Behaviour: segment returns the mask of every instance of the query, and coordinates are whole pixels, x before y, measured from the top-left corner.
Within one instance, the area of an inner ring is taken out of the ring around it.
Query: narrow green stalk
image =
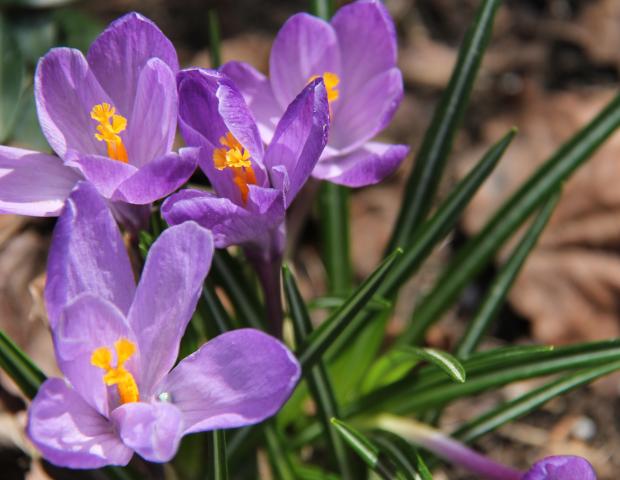
[[[208,12],[209,44],[211,60],[211,67],[216,70],[221,64],[221,40],[219,19],[215,9],[210,9]]]
[[[330,19],[333,13],[334,9],[333,0],[310,0],[311,6],[310,10],[314,15],[326,20]]]
[[[285,448],[282,440],[273,423],[274,422],[266,422],[263,427],[263,432],[265,437],[269,459],[271,464],[275,480],[295,480],[296,478],[294,470],[288,453]]]
[[[344,480],[354,480],[354,474],[351,468],[343,442],[330,421],[331,417],[339,417],[339,409],[328,372],[323,361],[318,359],[318,363],[305,374],[309,389],[317,405],[320,419],[327,437],[327,439]],[[305,303],[298,289],[294,278],[288,267],[284,265],[282,273],[285,294],[294,328],[296,343],[300,344],[311,334],[313,329]]]
[[[552,381],[538,388],[532,390],[510,401],[500,405],[481,415],[469,420],[452,433],[454,437],[466,442],[470,442],[491,431],[507,423],[523,416],[555,398],[579,387],[588,384],[597,379],[620,369],[620,360],[589,369],[566,375]]]
[[[221,430],[215,430],[208,433],[208,452],[209,457],[207,479],[210,480],[228,480],[228,470],[226,450],[226,443],[225,432]]]
[[[426,217],[431,207],[458,127],[461,122],[484,53],[492,32],[493,21],[501,0],[484,0],[480,6],[475,20],[465,38],[450,81],[441,99],[426,133],[415,162],[414,168],[407,182],[397,222],[386,252],[391,252],[395,247],[408,245],[415,229]]]
[[[41,384],[45,381],[46,377],[42,371],[37,366],[4,332],[0,330],[0,367],[11,377],[26,396],[31,399],[35,396]]]
[[[323,253],[328,281],[328,289],[331,294],[345,294],[350,291],[352,284],[352,273],[349,247],[350,243],[349,226],[349,191],[344,187],[323,181],[319,193],[319,200],[321,220],[321,232]]]
[[[322,182],[319,193],[319,201],[321,221],[321,235],[323,255],[325,260],[325,267],[327,271],[328,289],[331,294],[345,294],[349,292],[352,286],[352,272],[349,247],[349,192],[347,188],[327,182]],[[333,0],[311,0],[310,10],[312,14],[328,21],[333,13]]]
[[[468,241],[444,270],[433,288],[422,300],[414,311],[408,327],[399,338],[399,343],[419,343],[430,325],[439,319],[440,315],[450,307],[472,278],[484,268],[503,244],[548,197],[553,191],[558,189],[563,182],[594,153],[620,124],[620,93],[589,123],[568,141],[548,160],[512,195],[503,204],[477,235]]]
[[[502,306],[509,291],[529,254],[533,249],[550,218],[560,198],[560,193],[556,192],[546,203],[506,262],[502,267],[492,284],[486,297],[469,323],[465,333],[456,349],[456,355],[460,358],[466,358],[476,349],[484,334]]]

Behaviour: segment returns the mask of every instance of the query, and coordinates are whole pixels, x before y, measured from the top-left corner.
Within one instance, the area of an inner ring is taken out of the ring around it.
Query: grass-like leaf
[[[363,391],[370,391],[378,387],[398,381],[412,369],[421,360],[427,361],[437,366],[454,380],[461,383],[465,381],[466,374],[464,369],[460,362],[453,356],[447,353],[434,349],[404,346],[390,351],[386,354],[377,359],[365,376]]]
[[[343,478],[353,480],[354,477],[343,442],[330,421],[331,418],[339,416],[339,410],[328,372],[323,361],[319,360],[316,365],[306,371],[305,377],[312,396],[317,406],[320,418],[330,446]],[[285,294],[289,308],[289,312],[293,323],[296,343],[301,344],[312,332],[312,324],[306,306],[297,286],[294,278],[289,268],[285,265],[282,270],[283,284]]]
[[[5,142],[12,132],[15,123],[17,111],[25,77],[25,64],[16,40],[11,29],[10,22],[5,18],[4,14],[0,13],[0,128],[0,142]]]
[[[30,358],[2,331],[0,331],[0,365],[7,374],[11,377],[26,396],[31,399],[35,396],[40,386],[45,381],[46,376]]]
[[[484,268],[502,245],[525,221],[577,168],[583,164],[620,124],[620,95],[618,95],[590,122],[567,142],[547,161],[513,194],[508,198],[478,234],[471,239],[458,253],[441,274],[434,288],[424,297],[415,310],[408,327],[398,340],[404,343],[419,343],[427,329],[445,311],[452,305],[457,297],[474,276]]]
[[[466,358],[474,351],[504,302],[506,297],[527,257],[533,249],[550,218],[560,198],[558,191],[547,201],[529,228],[511,254],[494,279],[485,298],[469,323],[466,331],[455,350],[458,358]]]
[[[226,443],[225,432],[221,430],[215,430],[207,433],[208,439],[208,461],[207,480],[226,480],[229,478],[228,473],[228,468],[226,452]]]
[[[397,472],[395,467],[387,457],[381,457],[379,450],[371,441],[354,428],[342,421],[332,417],[331,421],[338,432],[346,442],[372,470],[385,480],[401,479],[405,478]]]
[[[327,275],[329,292],[333,294],[345,294],[350,291],[352,284],[352,272],[349,247],[350,243],[349,234],[349,191],[344,187],[327,182],[323,182],[320,188],[319,195],[321,237],[322,243],[322,251]]]
[[[252,284],[243,275],[243,267],[239,261],[224,250],[216,250],[213,259],[211,274],[214,282],[222,288],[232,303],[239,319],[242,323],[264,331],[266,329],[262,320],[263,310]]]
[[[221,42],[220,25],[217,13],[215,9],[209,9],[208,14],[209,40],[209,47],[211,62],[211,68],[216,69],[220,67],[221,63]]]
[[[433,372],[418,377],[406,378],[395,383],[379,389],[361,398],[356,402],[341,409],[346,419],[351,415],[373,411],[387,410],[396,413],[422,412],[441,406],[461,397],[473,395],[517,381],[583,368],[595,367],[620,360],[620,340],[584,344],[510,356],[503,362],[501,356],[479,359],[473,358],[462,363],[468,374],[468,381],[462,384],[456,384],[446,380],[444,375]]]
[[[579,387],[620,369],[620,361],[610,363],[567,375],[546,384],[499,406],[465,423],[451,435],[465,442],[470,442],[483,435],[538,408],[550,400],[569,391]]]
[[[384,430],[378,430],[372,433],[372,440],[378,448],[389,456],[396,466],[399,472],[408,480],[432,480],[432,475],[416,448],[399,436],[391,432]]]
[[[512,129],[497,142],[489,148],[483,157],[469,173],[462,179],[429,219],[416,229],[413,240],[406,246],[402,260],[395,267],[379,290],[379,294],[389,297],[395,293],[400,287],[417,269],[428,256],[432,250],[453,228],[462,213],[482,184],[493,171],[516,134],[516,129]]]
[[[374,272],[351,295],[348,300],[317,329],[311,335],[297,350],[297,356],[304,370],[313,365],[332,344],[343,330],[358,331],[365,325],[355,322],[351,322],[375,294],[385,277],[401,255],[402,251],[398,249],[384,260]]]
[[[492,31],[494,17],[501,0],[484,0],[480,6],[475,20],[469,30],[459,51],[457,62],[448,85],[444,92],[426,133],[419,152],[416,156],[415,166],[407,182],[397,222],[388,247],[388,252],[399,246],[407,246],[415,229],[424,220],[430,209],[450,151],[455,134],[463,116],[478,70]]]
[[[263,432],[265,437],[269,459],[275,480],[296,480],[296,476],[294,470],[289,454],[284,446],[283,440],[272,422],[266,422],[263,426]]]

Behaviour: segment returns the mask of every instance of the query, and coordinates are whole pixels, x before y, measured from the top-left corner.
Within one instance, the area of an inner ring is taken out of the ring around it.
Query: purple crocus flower
[[[175,135],[178,104],[175,80],[179,62],[174,47],[154,23],[138,14],[130,13],[113,22],[92,44],[85,59],[80,51],[68,48],[54,48],[40,60],[36,70],[34,87],[39,121],[44,134],[58,157],[19,148],[0,146],[0,212],[37,216],[57,216],[76,182],[84,178],[95,185],[100,194],[113,203],[115,213],[124,223],[135,228],[143,222],[148,209],[143,206],[169,194],[181,186],[195,170],[196,161],[190,149],[182,149],[178,154],[171,151]]]
[[[451,463],[458,465],[471,472],[481,479],[492,480],[597,480],[596,474],[590,463],[582,457],[568,455],[547,457],[537,462],[526,472],[521,471],[499,463],[475,451],[431,426],[410,419],[406,419],[389,415],[381,415],[377,420],[377,426],[386,430],[394,432],[410,442],[427,450],[439,457]]]
[[[242,95],[231,80],[224,75],[215,71],[200,69],[190,69],[178,73],[180,129],[188,145],[200,148],[198,163],[209,179],[215,191],[211,193],[199,190],[183,190],[167,199],[162,206],[162,215],[171,226],[191,219],[212,231],[216,248],[224,248],[234,244],[243,246],[248,258],[255,266],[265,289],[275,334],[279,332],[281,309],[279,302],[279,272],[285,237],[284,226],[285,212],[309,176],[326,144],[329,124],[329,110],[326,90],[322,79],[314,79],[294,98],[277,125],[270,143],[265,149],[254,119]]]
[[[165,230],[150,249],[139,283],[136,287],[120,234],[106,205],[90,183],[80,182],[69,198],[54,235],[49,263],[46,296],[58,365],[66,378],[51,378],[44,382],[29,408],[28,434],[45,458],[56,465],[74,468],[96,468],[107,465],[126,465],[135,452],[149,461],[166,462],[174,456],[182,435],[205,430],[239,427],[259,422],[275,413],[289,396],[300,375],[299,365],[287,348],[275,339],[257,330],[245,329],[228,332],[211,340],[174,367],[183,333],[194,311],[213,254],[213,242],[210,232],[191,221]]]
[[[392,18],[379,0],[356,2],[342,7],[329,22],[304,13],[295,15],[286,22],[276,37],[271,52],[268,78],[245,63],[231,62],[222,67],[222,71],[233,79],[244,95],[258,123],[261,135],[266,144],[271,141],[278,120],[299,91],[313,78],[323,77],[327,89],[330,106],[331,124],[328,144],[312,174],[316,178],[352,187],[357,187],[377,183],[395,170],[408,153],[408,147],[369,141],[389,124],[403,96],[402,74],[396,65],[397,51],[396,35]]]

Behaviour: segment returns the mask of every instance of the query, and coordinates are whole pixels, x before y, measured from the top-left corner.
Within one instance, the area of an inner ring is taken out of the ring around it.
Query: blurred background
[[[616,0],[506,0],[498,15],[492,39],[442,185],[444,194],[481,156],[484,150],[514,125],[520,130],[500,165],[464,215],[459,228],[407,286],[389,328],[396,337],[420,295],[430,286],[451,254],[536,167],[601,109],[617,90],[620,76],[620,2]],[[565,186],[561,203],[511,293],[509,303],[502,310],[486,346],[535,343],[561,344],[619,336],[620,328],[620,133],[615,135]],[[53,0],[0,0],[0,142],[40,150],[49,149],[39,130],[32,94],[32,74],[37,61],[52,45],[68,45],[85,51],[92,40],[110,21],[133,9],[154,20],[177,47],[182,66],[210,67],[208,10],[216,11],[220,21],[223,61],[242,59],[266,73],[271,42],[280,26],[290,15],[308,8],[306,1],[108,0],[104,2]],[[397,214],[404,184],[435,105],[448,80],[461,41],[479,0],[386,0],[386,4],[396,22],[400,45],[399,60],[407,92],[391,126],[381,136],[390,141],[411,144],[413,153],[396,174],[380,185],[354,192],[351,201],[351,238],[355,275],[361,279],[370,273],[379,261]],[[501,461],[521,467],[544,455],[574,453],[589,458],[603,479],[616,479],[620,464],[620,378],[613,376],[548,403],[544,408],[479,440],[475,446]],[[42,301],[47,250],[54,221],[0,215],[0,327],[31,355],[48,375],[56,372]],[[49,479],[23,433],[26,404],[10,380],[0,375],[0,478]],[[318,236],[318,213],[298,205],[289,219],[294,264],[306,299],[325,293],[325,279]],[[494,272],[491,267],[467,290],[459,305],[428,333],[428,344],[449,350],[465,326]],[[446,429],[504,399],[515,397],[533,386],[532,381],[450,406],[442,421]],[[447,468],[437,470],[435,479],[470,480],[467,474]],[[54,472],[54,478],[65,478],[63,472]]]

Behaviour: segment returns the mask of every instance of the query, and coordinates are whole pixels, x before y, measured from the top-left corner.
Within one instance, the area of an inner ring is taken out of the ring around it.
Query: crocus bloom
[[[312,174],[317,178],[352,187],[364,186],[378,182],[396,169],[408,152],[408,147],[369,141],[388,125],[402,98],[403,86],[401,71],[396,67],[397,48],[394,24],[387,11],[379,0],[356,2],[342,7],[329,22],[304,13],[295,15],[286,22],[276,37],[271,52],[268,79],[246,63],[232,62],[223,66],[222,71],[232,78],[244,95],[258,123],[262,138],[268,144],[271,140],[278,120],[299,91],[313,78],[323,77],[327,89],[330,107],[331,124],[328,144]]]
[[[253,117],[241,94],[231,80],[220,72],[198,69],[181,71],[178,76],[180,129],[188,145],[200,148],[199,165],[208,177],[216,193],[194,190],[183,190],[167,199],[162,206],[162,215],[171,226],[189,220],[194,220],[212,231],[216,248],[224,248],[230,245],[241,245],[259,273],[264,287],[273,290],[265,297],[275,303],[270,313],[277,317],[279,292],[279,286],[265,286],[279,282],[279,268],[284,245],[284,227],[285,211],[308,178],[326,144],[329,120],[329,110],[326,90],[322,79],[312,80],[291,103],[278,124],[270,143],[265,149]]]
[[[483,479],[490,480],[596,480],[596,473],[588,461],[581,457],[575,456],[553,456],[542,459],[525,472],[500,464],[468,447],[438,430],[432,427],[410,419],[406,419],[389,415],[381,415],[376,422],[379,427],[395,433],[414,444],[426,449],[441,458],[466,469]]]
[[[40,60],[36,70],[34,87],[39,121],[44,134],[58,157],[19,148],[0,146],[0,212],[39,216],[57,216],[76,181],[84,178],[95,185],[100,194],[113,203],[115,214],[130,226],[138,227],[148,209],[136,205],[146,205],[169,194],[183,184],[195,170],[195,160],[189,149],[174,154],[171,150],[175,135],[178,104],[175,80],[178,64],[176,52],[171,43],[152,22],[138,14],[131,13],[113,22],[92,44],[85,59],[80,51],[68,48],[54,48]]]
[[[238,427],[258,422],[275,413],[289,396],[299,377],[299,364],[280,342],[261,332],[249,329],[235,330],[214,338],[174,367],[182,335],[193,313],[212,258],[213,246],[211,233],[191,221],[165,230],[150,249],[140,280],[136,287],[120,234],[106,205],[89,183],[81,182],[70,196],[53,237],[49,264],[46,297],[58,365],[66,378],[46,379],[29,408],[28,434],[45,458],[55,464],[73,468],[96,468],[106,465],[126,465],[135,452],[150,461],[163,462],[173,458],[182,435],[205,430]]]

